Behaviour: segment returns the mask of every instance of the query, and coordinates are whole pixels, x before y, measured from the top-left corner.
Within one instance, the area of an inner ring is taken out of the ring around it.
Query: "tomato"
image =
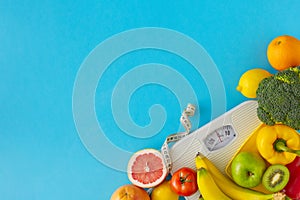
[[[197,181],[197,176],[196,172],[192,169],[187,167],[183,167],[176,171],[173,175],[170,182],[171,186],[171,189],[179,195],[182,196],[189,196],[193,194],[198,190]]]

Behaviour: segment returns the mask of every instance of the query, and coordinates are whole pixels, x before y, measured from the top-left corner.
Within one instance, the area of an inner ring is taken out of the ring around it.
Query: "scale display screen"
[[[236,133],[231,125],[225,125],[225,126],[218,128],[212,132],[207,135],[204,139],[204,143],[206,147],[209,151],[214,151],[226,146],[232,142],[237,137],[237,133]]]

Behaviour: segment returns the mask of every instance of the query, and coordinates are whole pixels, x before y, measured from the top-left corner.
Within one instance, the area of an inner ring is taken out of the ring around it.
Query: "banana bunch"
[[[232,199],[237,200],[270,200],[272,199],[277,200],[281,200],[285,199],[285,195],[281,193],[267,194],[241,187],[233,182],[232,180],[222,174],[211,161],[199,153],[195,158],[195,162],[197,170],[197,182],[199,190],[205,200],[228,200]]]
[[[209,199],[226,200],[231,200],[228,196],[223,193],[217,185],[211,175],[207,170],[206,168],[201,168],[197,170],[197,180],[198,186],[201,186],[201,193],[205,200]],[[205,185],[208,187],[203,187]],[[213,194],[213,198],[211,198],[212,196]]]

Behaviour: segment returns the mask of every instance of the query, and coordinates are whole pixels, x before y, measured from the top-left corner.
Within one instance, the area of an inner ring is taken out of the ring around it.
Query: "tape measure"
[[[172,164],[173,162],[170,155],[169,144],[172,143],[176,142],[180,140],[189,134],[192,126],[191,122],[189,118],[190,117],[194,115],[196,109],[194,105],[190,104],[189,103],[182,113],[180,119],[181,125],[184,127],[185,131],[186,132],[181,132],[169,135],[165,140],[161,148],[161,151],[168,173],[171,171],[173,165]],[[154,188],[150,188],[146,190],[150,196]]]
[[[169,173],[172,168],[172,162],[169,151],[169,147],[168,145],[173,142],[176,142],[188,135],[191,129],[192,125],[189,119],[189,117],[194,115],[195,111],[195,106],[191,104],[188,104],[186,109],[182,112],[182,114],[180,118],[180,121],[183,126],[185,130],[185,132],[182,132],[174,134],[169,135],[166,139],[161,148],[161,152],[162,154],[167,167],[167,171],[168,169]]]

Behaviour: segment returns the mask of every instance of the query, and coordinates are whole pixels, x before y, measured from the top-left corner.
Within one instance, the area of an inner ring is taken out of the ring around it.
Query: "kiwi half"
[[[279,164],[275,164],[270,166],[269,166],[264,173],[262,179],[262,183],[263,185],[268,191],[273,192],[277,192],[283,189],[289,181],[290,173],[287,167],[283,165]]]

